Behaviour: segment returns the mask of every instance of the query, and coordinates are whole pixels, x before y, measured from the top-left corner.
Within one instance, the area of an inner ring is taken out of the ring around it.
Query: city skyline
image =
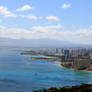
[[[90,0],[57,0],[59,1],[55,0],[18,0],[0,0],[0,38],[4,38],[19,39],[41,39],[45,38],[49,39],[62,40],[71,42],[85,44],[92,44],[92,21],[91,17],[92,15],[91,11],[92,7],[92,4],[91,6],[92,1]]]

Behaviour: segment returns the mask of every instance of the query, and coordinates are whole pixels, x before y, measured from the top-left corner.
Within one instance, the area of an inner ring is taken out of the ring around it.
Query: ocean
[[[65,68],[60,66],[58,62],[43,62],[46,60],[32,60],[30,55],[20,55],[20,54],[22,50],[18,49],[10,49],[0,48],[0,92],[33,92],[35,90],[44,89],[42,88],[59,87],[75,85],[79,85],[83,83],[92,83],[92,73],[90,72],[77,71],[70,69]]]

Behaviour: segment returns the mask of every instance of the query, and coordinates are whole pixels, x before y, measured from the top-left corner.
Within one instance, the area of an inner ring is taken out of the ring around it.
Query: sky
[[[0,38],[4,38],[19,39],[42,39],[44,38],[61,40],[66,41],[77,43],[86,44],[92,44],[92,5],[92,0],[0,0]]]

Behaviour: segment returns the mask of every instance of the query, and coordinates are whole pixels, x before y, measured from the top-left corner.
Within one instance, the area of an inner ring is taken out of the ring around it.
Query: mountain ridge
[[[59,47],[57,48],[62,47],[74,47],[87,46],[85,45],[79,44],[66,41],[61,40],[49,39],[45,38],[41,39],[18,39],[4,38],[0,38],[0,46],[13,46],[11,47],[15,46],[26,47]]]

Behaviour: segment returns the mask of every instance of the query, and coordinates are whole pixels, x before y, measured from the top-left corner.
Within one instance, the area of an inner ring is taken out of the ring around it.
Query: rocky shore
[[[47,89],[46,89],[35,91],[33,92],[92,92],[92,84],[83,84],[79,86],[74,86],[68,87],[70,86],[59,88],[55,88],[55,87]]]

